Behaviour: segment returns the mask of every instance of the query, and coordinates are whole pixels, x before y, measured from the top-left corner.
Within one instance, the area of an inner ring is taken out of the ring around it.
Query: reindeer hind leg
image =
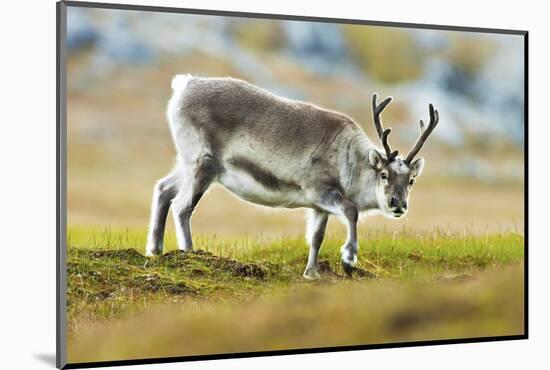
[[[303,277],[309,280],[316,280],[320,278],[317,270],[317,260],[320,248],[324,238],[328,217],[328,213],[316,210],[309,210],[310,213],[307,222],[306,238],[310,248],[308,260],[306,268],[303,274]]]
[[[174,219],[178,244],[178,249],[186,251],[191,251],[193,247],[191,232],[191,216],[196,206],[209,187],[216,178],[219,172],[217,167],[211,157],[207,156],[201,160],[199,165],[186,168],[182,174],[182,178],[180,182],[180,187],[178,192],[172,203],[172,212]]]
[[[165,225],[171,202],[178,192],[178,173],[174,171],[157,182],[154,188],[151,210],[150,222],[149,226],[146,249],[146,255],[149,256],[158,255],[162,253],[164,241]]]

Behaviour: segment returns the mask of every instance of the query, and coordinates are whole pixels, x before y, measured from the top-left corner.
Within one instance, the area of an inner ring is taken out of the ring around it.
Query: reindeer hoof
[[[146,248],[146,253],[144,254],[148,257],[152,257],[157,256],[163,253],[160,250],[152,248]]]
[[[345,273],[347,277],[352,277],[352,273],[355,269],[355,267],[350,264],[343,261],[342,262],[342,266]]]
[[[344,250],[342,253],[341,263],[344,271],[347,276],[347,277],[351,277],[353,271],[354,271],[357,264],[357,255],[356,253],[352,254]]]
[[[316,270],[307,270],[303,273],[303,277],[307,280],[312,280],[310,281],[319,280],[320,278],[320,276]]]

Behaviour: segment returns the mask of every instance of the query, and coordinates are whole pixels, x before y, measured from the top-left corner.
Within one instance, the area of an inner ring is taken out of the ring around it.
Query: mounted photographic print
[[[527,31],[520,31],[184,9],[66,1],[58,3],[58,306],[57,365],[68,368],[348,350],[527,338],[527,202]]]

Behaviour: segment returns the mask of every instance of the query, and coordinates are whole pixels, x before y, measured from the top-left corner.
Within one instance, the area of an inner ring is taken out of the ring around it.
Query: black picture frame
[[[412,347],[467,343],[475,343],[529,339],[529,287],[528,282],[529,274],[529,221],[528,199],[529,177],[528,168],[529,158],[529,109],[528,91],[529,83],[528,31],[522,30],[486,28],[366,20],[317,17],[277,14],[256,13],[198,9],[75,1],[59,1],[56,5],[57,22],[56,69],[56,126],[57,132],[56,155],[56,199],[57,203],[56,222],[57,231],[56,266],[56,366],[61,369],[84,368],[206,360],[316,353],[327,352],[353,351],[371,349]],[[247,18],[306,21],[422,29],[517,35],[524,37],[524,166],[525,172],[524,185],[524,333],[520,335],[433,340],[411,342],[370,344],[351,346],[312,348],[219,354],[154,358],[78,363],[66,363],[66,314],[67,302],[66,298],[67,284],[66,256],[67,248],[67,134],[66,67],[67,49],[66,45],[67,23],[67,7],[91,8],[206,15]]]

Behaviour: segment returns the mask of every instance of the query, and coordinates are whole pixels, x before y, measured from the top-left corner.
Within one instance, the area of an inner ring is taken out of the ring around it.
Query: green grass
[[[157,258],[143,257],[146,234],[146,230],[95,230],[71,226],[68,235],[68,311],[69,334],[84,328],[100,326],[114,319],[126,318],[140,311],[165,303],[199,304],[205,302],[247,302],[259,297],[285,294],[292,287],[313,285],[301,277],[307,258],[308,248],[303,239],[294,237],[273,239],[247,238],[218,240],[214,237],[196,236],[195,247],[200,252],[188,254],[176,253],[174,235],[167,234],[165,255]],[[523,235],[510,233],[472,236],[461,234],[448,234],[440,229],[428,234],[416,234],[411,232],[389,233],[379,232],[364,236],[360,243],[359,266],[364,273],[355,275],[353,284],[362,284],[369,277],[376,281],[430,282],[471,276],[482,270],[520,264],[523,260]],[[321,250],[320,259],[323,266],[322,280],[314,285],[343,282],[344,276],[339,260],[339,248],[345,236],[328,237]]]
[[[435,229],[430,233],[416,233],[404,229],[400,232],[374,232],[363,235],[359,242],[360,246],[359,261],[364,268],[375,269],[376,275],[407,278],[413,275],[431,274],[448,270],[456,270],[465,271],[472,268],[481,268],[501,263],[513,263],[523,259],[523,234],[510,232],[497,234],[483,234],[449,233],[441,229]],[[302,237],[265,238],[259,237],[228,238],[218,239],[214,236],[194,235],[195,248],[210,252],[218,256],[237,259],[247,262],[269,262],[275,264],[284,264],[287,268],[297,272],[301,271],[307,258],[308,247]],[[78,227],[70,227],[68,234],[68,246],[74,248],[95,250],[132,248],[143,255],[146,237],[146,229],[131,230],[127,229],[93,229]],[[339,257],[339,249],[346,235],[328,235],[323,244],[320,257],[336,264]],[[176,249],[175,236],[169,232],[165,239],[165,253]]]

